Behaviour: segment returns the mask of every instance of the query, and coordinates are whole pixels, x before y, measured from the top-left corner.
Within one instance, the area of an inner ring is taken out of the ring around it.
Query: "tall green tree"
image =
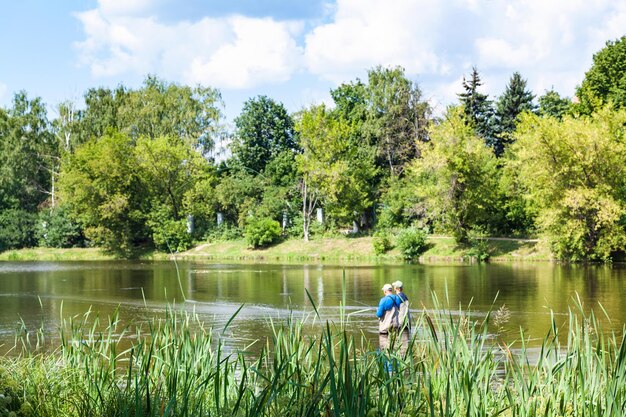
[[[626,214],[626,176],[624,170],[626,161],[626,110],[617,112],[605,107],[587,119],[565,116],[561,122],[529,114],[523,115],[517,131],[517,140],[513,147],[515,158],[510,161],[526,191],[526,196],[537,212],[539,228],[550,243],[555,256],[561,259],[580,260],[599,260],[608,259],[613,251],[625,249],[626,240],[625,224]]]
[[[265,172],[268,164],[277,159],[284,163],[293,165],[293,158],[299,149],[292,119],[282,104],[266,96],[259,96],[249,100],[244,104],[241,114],[235,119],[236,131],[235,140],[232,146],[232,150],[236,165],[254,175]],[[281,170],[274,165],[273,170]]]
[[[493,218],[493,207],[496,206],[498,174],[496,156],[475,133],[472,127],[466,123],[462,108],[449,108],[443,122],[431,129],[430,140],[423,149],[422,157],[413,161],[410,169],[409,176],[414,192],[422,203],[421,211],[437,231],[453,234],[458,242],[464,242],[473,228],[489,229]]]
[[[477,135],[482,138],[487,144],[493,148],[495,135],[493,125],[494,110],[487,94],[481,93],[478,88],[483,84],[479,74],[477,68],[473,67],[469,80],[463,77],[462,87],[464,91],[458,94],[459,100],[463,107],[465,119],[468,124],[472,126]]]
[[[52,194],[51,186],[59,156],[54,136],[51,131],[45,106],[40,98],[30,99],[24,91],[15,94],[11,108],[6,110],[0,109],[0,209],[7,208],[21,209],[31,212],[35,212],[38,206]]]
[[[298,165],[302,180],[304,231],[305,240],[308,239],[307,219],[312,213],[312,207],[306,203],[319,200],[330,217],[341,223],[351,223],[357,220],[374,205],[372,180],[377,174],[377,168],[375,164],[375,149],[354,139],[354,126],[344,119],[335,117],[324,105],[311,107],[300,114],[296,125],[303,151],[297,158]]]
[[[80,111],[77,116],[63,124],[64,131],[79,130],[77,143],[82,143],[93,137],[100,138],[109,129],[120,131],[135,140],[143,136],[154,139],[163,136],[178,137],[188,142],[207,155],[212,151],[214,138],[223,128],[220,124],[222,103],[219,91],[213,88],[200,86],[193,87],[166,82],[153,76],[148,76],[142,87],[136,90],[129,89],[121,85],[113,90],[106,88],[91,88],[85,94],[85,109]]]
[[[391,175],[400,175],[408,162],[419,155],[419,145],[427,139],[429,123],[430,105],[422,98],[422,93],[418,85],[407,78],[403,68],[399,67],[391,68],[384,68],[379,66],[369,71],[367,88],[368,110],[365,126],[365,133],[370,137],[370,143],[376,145],[378,162],[379,167],[386,168]]]
[[[545,117],[549,116],[561,120],[563,116],[567,114],[571,111],[572,105],[571,99],[567,97],[563,97],[553,89],[551,89],[538,98],[539,105],[538,114]]]
[[[534,96],[527,88],[527,81],[521,77],[522,76],[516,71],[511,77],[503,93],[496,102],[494,124],[494,138],[492,144],[496,156],[501,156],[505,149],[513,140],[513,134],[518,120],[518,116],[523,112],[527,111],[532,112],[536,110],[534,102]]]
[[[587,71],[581,84],[577,89],[576,95],[579,101],[577,110],[584,114],[590,114],[594,111],[602,107],[609,102],[616,108],[621,108],[626,107],[626,36],[622,36],[621,38],[614,41],[607,41],[606,46],[593,56],[593,62],[591,68]]]
[[[127,257],[131,256],[136,246],[149,240],[149,230],[146,224],[147,215],[149,211],[151,198],[140,178],[133,140],[125,134],[111,131],[99,139],[92,139],[76,149],[75,153],[64,159],[59,183],[61,198],[71,211],[74,218],[82,225],[86,237],[108,252]]]

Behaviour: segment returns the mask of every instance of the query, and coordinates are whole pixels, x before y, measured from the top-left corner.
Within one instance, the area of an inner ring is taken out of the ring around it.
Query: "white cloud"
[[[185,78],[191,82],[211,83],[230,88],[245,88],[260,84],[287,81],[300,65],[302,51],[297,45],[292,35],[290,25],[276,22],[270,19],[256,19],[237,16],[227,19],[229,28],[232,32],[232,38],[218,47],[213,54],[205,56],[197,56],[191,62]]]
[[[398,0],[391,3],[377,0],[338,0],[333,21],[315,28],[306,36],[306,47],[305,58],[310,71],[323,77],[337,82],[352,78],[354,74],[376,65],[401,65],[410,73],[424,72],[435,73],[443,71],[446,67],[444,60],[435,52],[433,40],[439,35],[436,29],[442,17],[442,6],[426,0]]]
[[[147,73],[156,73],[162,76],[190,83],[198,82],[222,88],[246,88],[265,83],[285,82],[300,65],[302,52],[293,38],[303,26],[293,22],[278,22],[272,19],[249,18],[240,16],[231,16],[223,18],[203,18],[196,22],[183,21],[171,24],[162,23],[155,17],[132,16],[120,14],[124,10],[117,8],[113,14],[101,3],[101,8],[75,14],[84,26],[86,39],[76,44],[80,54],[80,62],[89,67],[95,77],[121,76],[129,73],[143,75]]]

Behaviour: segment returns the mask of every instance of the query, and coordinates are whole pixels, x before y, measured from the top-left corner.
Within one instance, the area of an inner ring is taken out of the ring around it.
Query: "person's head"
[[[393,282],[392,285],[396,292],[402,292],[403,290],[403,284],[400,280]]]
[[[391,294],[392,292],[392,286],[389,284],[385,284],[382,288],[383,293],[386,294]]]

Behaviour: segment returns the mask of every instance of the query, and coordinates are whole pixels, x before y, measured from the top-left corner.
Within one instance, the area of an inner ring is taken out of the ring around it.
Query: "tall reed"
[[[321,322],[314,303],[312,314],[301,318],[291,316],[280,322],[270,320],[271,336],[254,355],[245,351],[226,352],[221,337],[235,316],[221,330],[206,326],[196,314],[168,308],[165,318],[151,320],[144,328],[122,325],[115,314],[104,322],[90,313],[64,320],[60,330],[60,345],[53,353],[37,354],[25,349],[21,357],[0,359],[0,373],[6,380],[0,386],[10,386],[15,400],[4,408],[19,415],[55,416],[483,416],[623,416],[626,408],[626,347],[624,334],[604,333],[597,317],[584,311],[580,303],[575,303],[569,315],[569,327],[559,330],[553,316],[551,329],[535,353],[526,348],[526,334],[520,333],[521,348],[515,349],[489,330],[491,314],[474,317],[469,310],[458,314],[441,306],[434,296],[435,310],[418,313],[414,325],[416,330],[406,346],[401,347],[401,338],[392,337],[391,348],[381,351],[363,335],[350,332],[349,315],[342,313],[340,323]]]

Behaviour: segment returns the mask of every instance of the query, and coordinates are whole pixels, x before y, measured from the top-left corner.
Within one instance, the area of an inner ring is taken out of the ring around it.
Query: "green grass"
[[[397,248],[377,257],[373,250],[372,237],[337,237],[335,238],[317,239],[306,242],[299,239],[291,239],[269,247],[260,249],[250,249],[244,239],[238,240],[201,244],[188,251],[174,255],[178,259],[249,261],[315,262],[322,261],[331,261],[369,263],[402,263],[404,260]],[[96,248],[74,248],[64,249],[42,248],[11,250],[0,253],[0,261],[40,261],[111,260],[115,258]],[[549,250],[542,242],[508,239],[498,240],[492,238],[489,242],[490,261],[516,261],[521,260],[544,261],[551,259]],[[451,237],[430,236],[427,241],[428,247],[420,258],[421,262],[432,262],[466,261],[470,258],[468,247],[459,246]],[[166,253],[148,250],[139,254],[138,259],[164,260],[173,257]]]
[[[153,319],[142,329],[122,325],[114,315],[101,322],[88,314],[63,320],[60,332],[60,343],[52,353],[36,353],[40,344],[46,342],[42,335],[28,339],[23,331],[16,338],[21,356],[0,358],[0,387],[4,400],[0,405],[0,415],[71,416],[427,416],[585,416],[622,417],[626,406],[626,342],[624,334],[605,334],[593,313],[587,315],[578,303],[570,313],[569,329],[559,329],[554,322],[538,353],[530,353],[525,347],[526,334],[520,333],[521,350],[513,350],[490,326],[491,315],[475,317],[468,311],[459,315],[444,307],[418,315],[414,324],[415,334],[404,350],[395,345],[388,351],[380,352],[363,336],[348,334],[349,316],[343,312],[339,323],[320,323],[315,304],[309,315],[272,324],[273,335],[254,356],[245,352],[226,353],[220,337],[228,332],[228,325],[237,318],[235,314],[223,329],[210,328],[192,313],[170,310],[164,319]]]

